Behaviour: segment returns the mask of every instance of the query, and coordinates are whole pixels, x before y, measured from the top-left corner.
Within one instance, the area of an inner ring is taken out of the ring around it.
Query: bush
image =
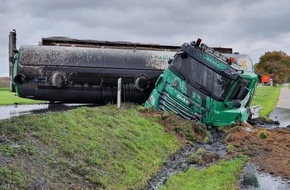
[[[262,131],[260,132],[259,133],[259,138],[263,139],[268,137],[268,135],[266,131]]]

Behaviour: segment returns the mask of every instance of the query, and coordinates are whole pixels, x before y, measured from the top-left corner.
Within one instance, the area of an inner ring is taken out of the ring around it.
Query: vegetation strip
[[[235,159],[227,160],[223,160],[219,163],[206,168],[200,170],[193,168],[191,168],[185,172],[181,172],[176,175],[171,177],[166,184],[166,185],[161,187],[160,190],[174,190],[178,189],[187,190],[197,190],[201,189],[206,190],[211,190],[222,189],[224,190],[239,189],[238,182],[239,177],[242,171],[244,165],[247,161],[247,157],[240,157]]]
[[[256,88],[255,94],[251,103],[251,106],[258,105],[262,107],[262,108],[259,113],[261,117],[267,117],[267,116],[275,107],[279,99],[280,92],[281,88],[281,86],[275,86],[277,87],[271,86],[262,86]]]

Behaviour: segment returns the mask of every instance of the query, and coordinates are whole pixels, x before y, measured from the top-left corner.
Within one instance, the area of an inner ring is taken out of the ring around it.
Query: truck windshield
[[[174,59],[170,65],[169,68],[172,72],[179,76],[184,80],[191,86],[202,91],[206,91],[207,95],[209,93],[213,95],[217,100],[223,99],[226,97],[228,90],[233,82],[233,80],[224,77],[214,71],[197,60],[188,55],[184,57],[184,56],[176,54]]]

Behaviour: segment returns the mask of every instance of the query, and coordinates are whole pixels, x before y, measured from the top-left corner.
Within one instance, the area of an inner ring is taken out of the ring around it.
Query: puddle
[[[241,175],[240,184],[240,189],[243,190],[289,190],[290,188],[290,180],[286,181],[279,177],[275,177],[267,173],[263,173],[258,171],[258,168],[254,163],[250,162],[244,167],[243,174]]]
[[[164,165],[157,173],[157,174],[150,179],[144,190],[157,190],[161,187],[160,186],[164,185],[169,177],[177,173],[178,172],[187,170],[190,167],[197,167],[197,165],[191,164],[189,162],[189,158],[192,153],[196,152],[199,148],[203,148],[208,152],[215,153],[219,155],[221,157],[225,157],[226,153],[226,148],[224,144],[223,145],[222,140],[225,137],[225,133],[212,129],[211,131],[211,135],[210,144],[197,144],[193,147],[189,147],[183,148],[182,149],[178,151],[168,159]]]
[[[290,111],[288,114],[283,112],[284,110],[280,110],[277,107],[270,115],[270,120],[265,119],[260,117],[259,112],[264,107],[257,106],[253,106],[249,109],[251,109],[252,116],[251,119],[247,120],[249,121],[247,122],[253,126],[259,126],[270,129],[273,129],[281,127],[285,127],[287,126],[286,124],[288,123],[286,118],[289,117],[290,120]],[[271,116],[271,115],[275,110],[279,110],[280,112],[276,112],[275,115]],[[284,113],[284,115],[282,118],[281,116],[283,115]],[[280,117],[279,115],[280,113],[281,115]],[[280,109],[282,109],[281,107]],[[281,122],[280,120],[281,118]],[[282,119],[283,118],[285,119]]]
[[[66,110],[82,106],[89,106],[86,104],[32,104],[28,105],[14,105],[4,106],[0,106],[0,120],[4,119],[8,119],[12,117],[23,115],[31,114],[36,113],[43,113],[49,111],[57,111]]]
[[[276,108],[270,113],[269,118],[273,120],[278,120],[280,123],[279,127],[285,127],[290,126],[290,109],[282,108],[278,107]]]
[[[17,116],[21,115],[30,114],[36,111],[47,110],[48,108],[48,104],[36,104],[34,105],[18,105],[4,106],[0,106],[0,119],[6,119]]]

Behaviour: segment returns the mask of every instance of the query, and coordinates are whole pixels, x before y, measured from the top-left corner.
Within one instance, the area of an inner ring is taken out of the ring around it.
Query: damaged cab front
[[[155,87],[145,104],[145,107],[152,107],[157,110],[161,110],[175,113],[187,119],[200,121],[208,126],[224,126],[247,120],[249,113],[248,107],[256,85],[257,77],[253,70],[253,66],[250,58],[246,55],[226,54],[222,54],[209,47],[201,43],[200,38],[197,42],[187,43],[183,44],[172,60],[169,61],[169,66],[156,82]]]

